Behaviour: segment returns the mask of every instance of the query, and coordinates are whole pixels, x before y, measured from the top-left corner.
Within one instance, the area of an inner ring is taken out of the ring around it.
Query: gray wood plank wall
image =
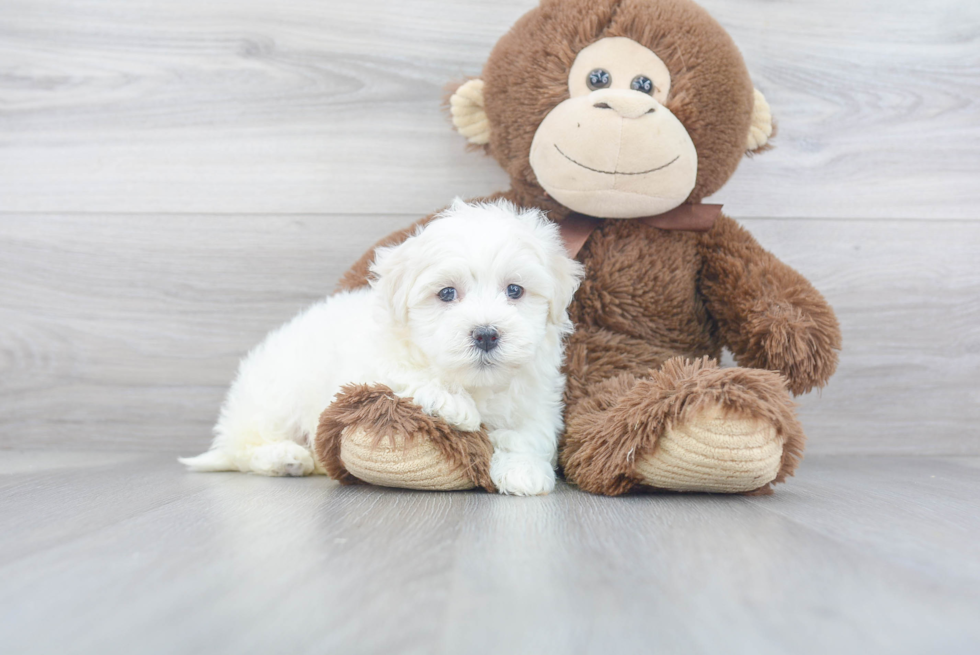
[[[110,0],[81,4],[63,0],[0,0],[0,448],[18,447],[193,451],[202,447],[237,358],[273,326],[331,288],[336,278],[374,239],[444,205],[455,195],[473,196],[504,188],[507,179],[491,160],[466,151],[439,106],[445,82],[478,74],[491,45],[534,0],[366,0],[356,3],[254,0],[150,3]],[[800,399],[813,452],[980,454],[980,137],[980,2],[955,0],[921,3],[874,0],[704,0],[703,4],[731,31],[780,123],[776,150],[746,161],[717,199],[768,248],[812,279],[836,307],[845,330],[841,369],[826,390]]]

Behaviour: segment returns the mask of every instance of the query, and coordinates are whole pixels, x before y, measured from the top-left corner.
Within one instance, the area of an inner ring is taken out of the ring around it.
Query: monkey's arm
[[[728,217],[722,215],[712,229],[701,237],[699,244],[703,261],[700,284],[709,311],[716,320],[724,343],[731,349],[738,365],[778,371],[786,377],[790,392],[800,394],[824,385],[836,368],[841,342],[839,325],[832,308],[808,280],[761,247],[749,233]]]

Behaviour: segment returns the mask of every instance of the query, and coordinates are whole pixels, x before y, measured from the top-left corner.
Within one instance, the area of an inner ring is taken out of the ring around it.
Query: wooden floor
[[[689,496],[594,497],[563,486],[547,499],[498,498],[480,493],[426,494],[371,488],[340,488],[324,478],[296,480],[184,473],[173,458],[202,451],[237,360],[269,330],[330,290],[341,273],[375,240],[451,202],[504,189],[508,180],[493,160],[467,151],[440,106],[445,83],[478,75],[492,45],[537,0],[166,0],[0,0],[0,655],[27,653],[312,653],[611,653],[980,654],[980,1],[968,0],[701,0],[734,38],[780,126],[774,150],[746,161],[715,198],[772,252],[812,280],[837,310],[845,340],[839,370],[825,390],[799,398],[809,454],[796,477],[768,498]]]
[[[562,486],[547,498],[519,499],[474,492],[433,493],[341,486],[324,478],[273,479],[235,474],[183,473],[169,455],[7,452],[0,462],[0,631],[4,653],[468,653],[545,654],[549,653],[968,654],[980,651],[980,458],[814,457],[774,496],[647,495],[610,499]]]

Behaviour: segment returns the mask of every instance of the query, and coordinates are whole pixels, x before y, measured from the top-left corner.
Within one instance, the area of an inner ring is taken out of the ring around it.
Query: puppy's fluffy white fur
[[[309,447],[321,413],[332,401],[343,384],[380,382],[461,430],[472,431],[485,424],[494,449],[490,474],[501,493],[534,496],[554,489],[557,440],[562,428],[563,338],[572,328],[566,311],[581,278],[581,266],[566,256],[558,229],[537,210],[519,211],[508,203],[468,204],[457,199],[445,212],[398,246],[377,250],[370,287],[327,297],[272,333],[243,360],[220,413],[210,451],[182,462],[197,471],[237,470],[268,475],[307,475],[317,470]],[[473,332],[481,327],[497,330],[497,346],[487,352],[477,346]],[[445,302],[439,292],[455,288],[455,299]],[[523,295],[515,299],[512,284],[523,288]]]

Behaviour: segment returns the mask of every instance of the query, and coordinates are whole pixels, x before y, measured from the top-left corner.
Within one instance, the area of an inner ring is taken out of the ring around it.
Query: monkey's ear
[[[450,98],[450,105],[453,123],[459,133],[468,139],[471,144],[484,145],[489,142],[490,134],[490,125],[484,109],[483,81],[479,79],[472,79],[460,86]]]
[[[769,104],[759,90],[754,89],[754,100],[751,123],[746,145],[746,150],[751,153],[760,152],[765,149],[774,132],[773,120]]]

